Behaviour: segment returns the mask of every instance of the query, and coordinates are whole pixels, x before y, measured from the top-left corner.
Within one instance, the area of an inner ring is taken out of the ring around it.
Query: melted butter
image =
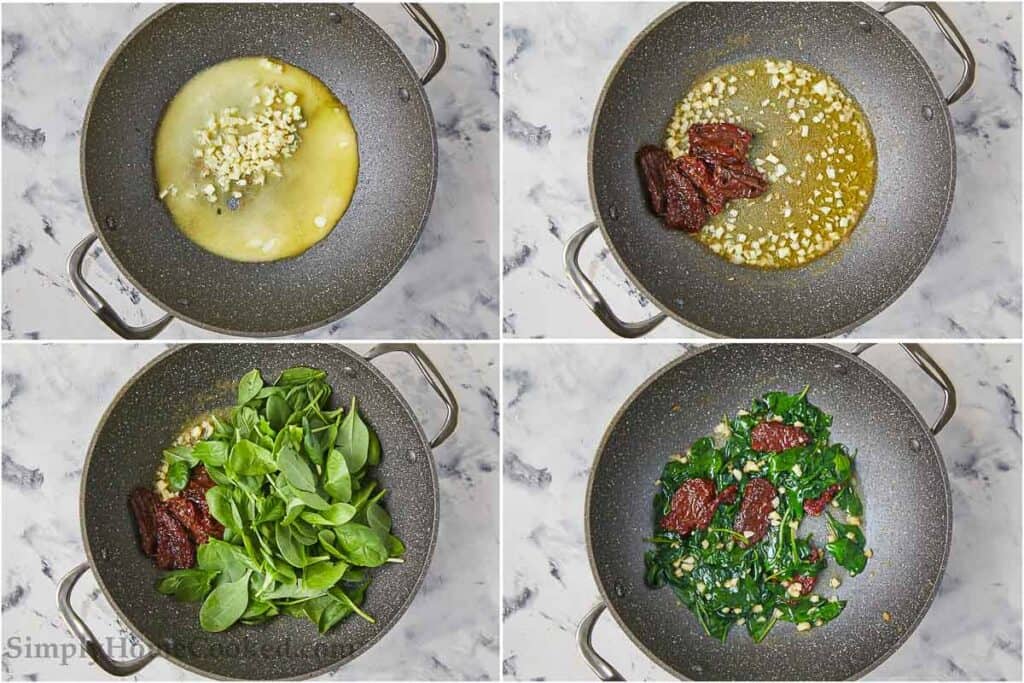
[[[735,263],[768,268],[798,267],[828,253],[850,234],[868,206],[874,188],[876,156],[873,138],[867,119],[856,101],[829,75],[809,65],[763,58],[724,66],[701,76],[679,104],[667,132],[666,147],[674,157],[687,152],[687,128],[697,122],[731,122],[754,133],[749,158],[769,181],[768,190],[760,198],[731,200],[721,214],[711,217],[696,237],[715,253]]]
[[[300,68],[262,57],[244,57],[221,62],[197,74],[185,84],[168,105],[156,134],[154,161],[158,192],[173,185],[175,192],[166,194],[163,199],[180,231],[204,249],[229,259],[248,262],[272,261],[301,254],[328,235],[347,210],[356,187],[359,163],[356,133],[346,108],[318,78]],[[280,160],[281,177],[270,177],[264,186],[247,189],[236,210],[228,207],[227,196],[212,204],[205,199],[201,189],[212,181],[199,175],[200,164],[193,154],[196,143],[195,131],[204,127],[211,116],[231,106],[245,113],[252,111],[252,100],[266,87],[275,86],[295,93],[307,126],[297,131],[301,141],[293,156]]]

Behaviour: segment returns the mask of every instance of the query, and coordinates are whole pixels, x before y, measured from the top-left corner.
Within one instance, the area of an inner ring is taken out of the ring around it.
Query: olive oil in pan
[[[787,268],[803,265],[831,251],[852,231],[868,206],[874,188],[876,156],[873,137],[865,115],[853,98],[829,75],[813,67],[785,60],[759,59],[725,65],[701,77],[678,105],[667,131],[666,147],[675,158],[688,150],[686,130],[694,123],[729,121],[754,133],[749,158],[770,183],[767,192],[759,198],[732,200],[721,214],[711,217],[696,237],[715,253],[735,263],[767,268]]]
[[[204,70],[187,82],[170,102],[157,131],[154,154],[157,189],[181,232],[205,249],[228,259],[249,262],[271,261],[299,255],[328,235],[347,210],[357,184],[359,160],[356,133],[346,108],[321,81],[301,68],[263,57],[245,57],[225,61]]]

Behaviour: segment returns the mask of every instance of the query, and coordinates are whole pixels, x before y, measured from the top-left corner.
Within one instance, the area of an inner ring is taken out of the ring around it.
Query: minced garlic
[[[205,126],[195,131],[195,144],[192,155],[199,161],[199,176],[208,181],[201,189],[201,198],[213,204],[225,196],[236,203],[246,192],[265,184],[270,177],[282,177],[281,160],[292,157],[301,142],[299,131],[307,125],[297,95],[276,85],[262,87],[252,98],[249,112],[242,112],[238,107],[228,107],[210,116]],[[161,197],[176,193],[176,189],[168,188],[161,192]]]

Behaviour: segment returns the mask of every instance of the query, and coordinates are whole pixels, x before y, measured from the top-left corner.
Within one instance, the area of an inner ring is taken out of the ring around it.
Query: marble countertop
[[[503,540],[506,565],[503,583],[503,672],[508,679],[593,680],[593,675],[575,648],[575,630],[581,618],[599,599],[585,550],[583,508],[589,469],[606,425],[634,389],[687,347],[669,344],[629,346],[598,343],[585,345],[508,345],[504,351],[504,505]],[[1019,345],[983,345],[930,345],[927,349],[950,375],[959,393],[959,410],[937,439],[949,471],[954,512],[954,531],[948,565],[935,602],[908,641],[868,677],[874,679],[1021,680],[1021,425],[1019,412],[1021,364]],[[876,347],[865,352],[864,358],[893,380],[926,417],[937,415],[942,397],[898,347]],[[634,645],[607,614],[599,620],[594,633],[595,648],[629,680],[670,679]]]
[[[504,58],[503,332],[506,336],[565,338],[612,336],[583,303],[563,273],[562,253],[566,240],[594,217],[587,182],[587,145],[595,104],[609,71],[631,40],[670,5],[657,3],[511,3],[504,7]],[[950,3],[944,7],[969,42],[978,62],[977,79],[971,91],[951,108],[956,134],[958,171],[955,203],[941,242],[922,274],[892,306],[848,335],[863,338],[902,338],[911,337],[1018,338],[1021,333],[1021,162],[1020,3]],[[580,263],[621,318],[638,321],[657,312],[618,267],[598,233],[584,246]],[[917,47],[947,91],[960,76],[959,62],[928,16],[920,10],[904,9],[889,16]],[[662,338],[690,338],[702,335],[671,320],[649,335]]]
[[[73,292],[64,265],[73,246],[91,230],[79,179],[79,140],[85,107],[102,66],[121,40],[158,6],[150,4],[20,5],[3,8],[2,122],[3,163],[3,337],[56,339],[109,338],[112,334]],[[362,308],[338,322],[303,335],[308,338],[492,338],[498,336],[498,89],[497,85],[498,13],[497,4],[434,4],[428,9],[448,39],[448,64],[426,88],[437,124],[439,151],[438,184],[432,212],[415,251],[392,281]],[[105,255],[87,259],[87,278],[131,324],[154,320],[161,312],[141,295]],[[398,5],[365,4],[357,6],[385,29],[419,70],[429,64],[431,43]],[[176,321],[160,336],[166,340],[219,336]]]
[[[73,650],[76,642],[55,610],[56,583],[84,558],[78,515],[79,484],[86,449],[102,412],[132,374],[166,347],[158,344],[55,345],[5,344],[3,378],[3,578],[4,680],[110,679],[80,651],[63,664],[59,657],[28,657],[27,643]],[[426,579],[408,611],[384,639],[332,677],[356,680],[496,679],[499,675],[498,570],[498,350],[494,344],[447,345],[433,344],[423,346],[456,392],[462,408],[460,426],[454,436],[436,450],[441,500],[438,545]],[[373,361],[404,395],[431,435],[444,417],[439,402],[409,360],[397,354]],[[90,574],[85,575],[74,592],[74,604],[99,638],[127,636]],[[159,658],[135,677],[141,680],[189,680],[196,676]]]

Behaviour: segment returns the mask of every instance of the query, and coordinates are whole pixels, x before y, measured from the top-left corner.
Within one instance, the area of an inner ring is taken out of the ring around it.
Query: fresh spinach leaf
[[[225,441],[215,440],[204,440],[196,444],[193,449],[193,453],[196,459],[208,468],[213,467],[221,467],[227,462],[230,451],[230,447]]]
[[[376,501],[369,503],[366,509],[366,516],[369,527],[381,534],[388,534],[391,529],[392,520],[387,511]]]
[[[352,564],[365,567],[376,567],[386,562],[389,556],[387,548],[380,534],[369,527],[353,522],[335,528],[336,544]]]
[[[237,405],[245,405],[255,398],[263,387],[263,379],[258,369],[253,369],[247,373],[240,379],[237,390]]]
[[[271,427],[275,430],[281,430],[287,423],[292,413],[292,408],[285,399],[274,393],[267,399],[266,406],[266,411],[267,419]]]
[[[297,489],[312,493],[316,491],[316,481],[307,460],[303,458],[290,446],[284,446],[278,454],[278,465],[282,473],[290,485]]]
[[[282,387],[288,387],[304,385],[317,380],[323,380],[326,376],[326,372],[318,369],[299,366],[284,370],[275,383],[275,386]]]
[[[271,451],[248,440],[240,440],[231,450],[227,466],[234,472],[241,475],[261,476],[273,472],[276,468]]]
[[[328,455],[323,484],[325,490],[336,502],[349,502],[352,498],[352,484],[346,460],[339,450],[332,449]]]
[[[337,446],[346,460],[349,472],[359,472],[366,465],[369,453],[369,431],[365,424],[360,417],[357,408],[356,398],[352,397],[349,410],[341,424],[337,439]]]
[[[159,592],[166,595],[172,595],[181,602],[197,602],[203,600],[212,588],[213,581],[220,571],[200,568],[191,568],[171,571],[162,577],[157,586]]]
[[[304,573],[304,581],[306,586],[310,589],[321,589],[326,590],[332,587],[341,579],[348,567],[345,562],[338,562],[322,561],[307,567]]]
[[[183,490],[187,485],[189,480],[191,468],[187,462],[183,460],[179,460],[169,466],[167,472],[167,484],[169,491],[176,492]]]
[[[304,512],[300,515],[302,519],[313,525],[331,527],[342,525],[347,523],[355,516],[357,511],[355,507],[346,503],[334,503],[325,510],[319,511],[308,511]]]
[[[246,571],[244,575],[235,581],[222,583],[209,594],[201,607],[199,616],[201,628],[209,632],[219,632],[224,631],[240,619],[248,607],[249,595],[249,577],[251,572]]]

